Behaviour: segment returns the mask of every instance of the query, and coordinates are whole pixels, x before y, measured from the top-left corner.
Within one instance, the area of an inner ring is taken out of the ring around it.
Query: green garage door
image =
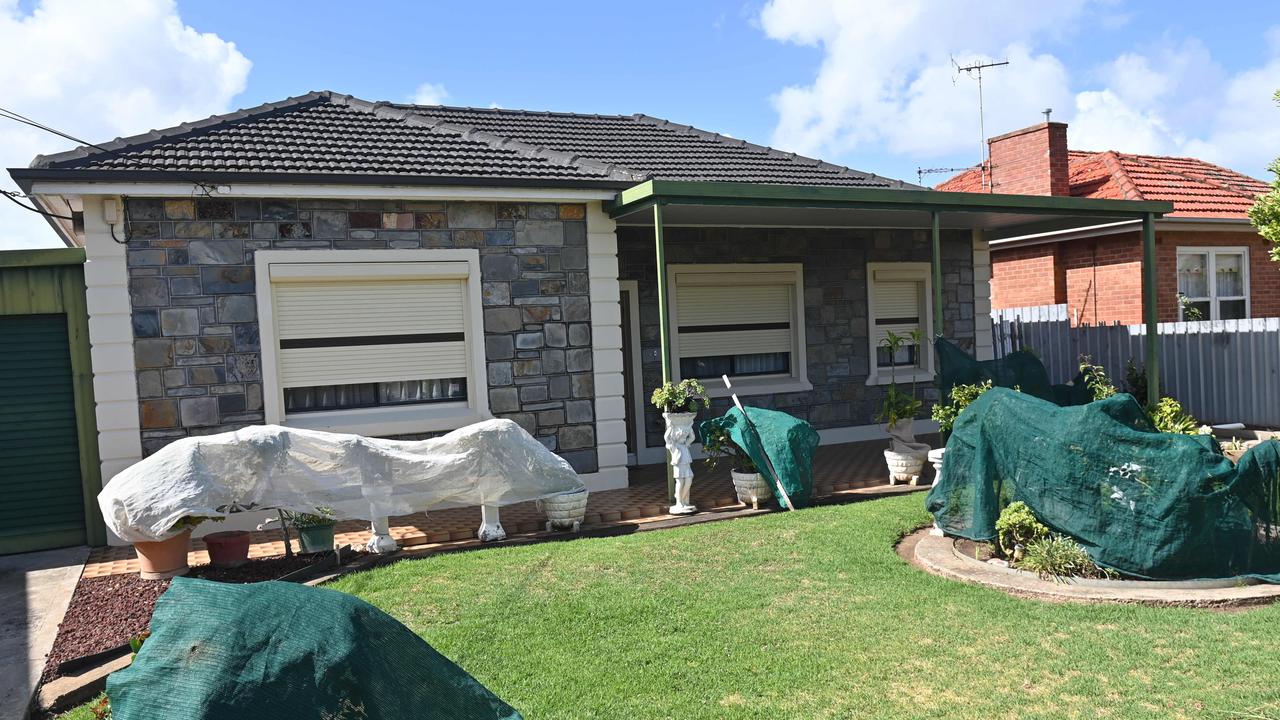
[[[62,314],[0,316],[0,554],[83,544],[86,540],[83,498],[66,316]]]

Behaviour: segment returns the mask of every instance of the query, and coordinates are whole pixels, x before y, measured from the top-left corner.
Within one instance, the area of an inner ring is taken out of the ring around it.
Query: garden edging
[[[1170,587],[1170,583],[1155,581],[1063,582],[1044,580],[1030,573],[998,567],[963,556],[956,552],[953,538],[930,535],[928,529],[921,529],[903,539],[903,543],[915,543],[908,558],[916,566],[935,575],[999,590],[1017,597],[1062,602],[1141,604],[1155,606],[1173,606],[1223,609],[1268,604],[1280,600],[1280,586],[1268,584],[1234,585],[1227,587],[1187,587],[1182,582]]]

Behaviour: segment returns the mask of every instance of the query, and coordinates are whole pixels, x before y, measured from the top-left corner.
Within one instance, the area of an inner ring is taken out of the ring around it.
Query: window
[[[711,395],[724,394],[720,376],[729,375],[743,394],[809,390],[805,374],[802,305],[802,266],[798,264],[739,265],[674,265],[668,267],[671,298],[672,346],[678,378],[697,378],[705,381]]]
[[[452,429],[487,415],[483,341],[479,324],[478,252],[471,250],[435,250],[427,251],[263,251],[258,253],[259,304],[264,366],[264,401],[268,420],[296,426],[376,434],[390,434]]]
[[[1184,321],[1242,319],[1249,318],[1249,292],[1248,249],[1243,247],[1180,247],[1177,251],[1177,267],[1179,319]]]
[[[931,293],[931,271],[929,263],[870,263],[868,267],[868,313],[870,349],[873,360],[867,384],[887,384],[895,375],[899,381],[926,380],[932,378],[933,354],[927,344],[932,338],[932,323],[929,310]],[[917,344],[905,344],[894,353],[884,345],[890,332],[900,336],[908,336],[914,331],[919,331],[925,346]]]

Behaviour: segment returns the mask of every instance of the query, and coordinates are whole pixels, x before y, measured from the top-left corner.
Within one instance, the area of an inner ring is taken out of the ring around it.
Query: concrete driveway
[[[88,554],[88,547],[78,547],[0,557],[0,720],[23,720],[26,716],[36,684],[43,669],[45,656],[51,648]]]

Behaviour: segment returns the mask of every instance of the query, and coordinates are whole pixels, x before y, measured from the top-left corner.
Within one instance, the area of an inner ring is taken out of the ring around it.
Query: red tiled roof
[[[1071,196],[1092,198],[1171,201],[1175,209],[1171,216],[1192,217],[1246,217],[1257,196],[1268,190],[1268,185],[1262,181],[1198,159],[1123,153],[1113,151],[1093,152],[1071,150],[1068,155]],[[976,167],[965,171],[938,185],[935,189],[953,192],[984,192],[982,168]]]

